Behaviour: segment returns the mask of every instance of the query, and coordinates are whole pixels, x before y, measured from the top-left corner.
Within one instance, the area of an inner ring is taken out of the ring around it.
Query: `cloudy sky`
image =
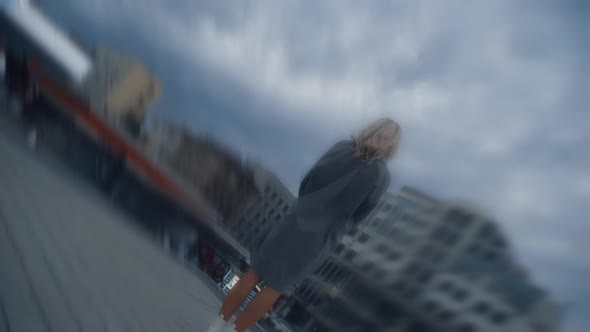
[[[163,83],[163,94],[152,115],[187,124],[197,131],[212,134],[247,157],[260,159],[280,176],[294,193],[305,170],[338,139],[346,138],[370,121],[384,115],[396,119],[403,128],[402,149],[390,168],[395,177],[390,192],[409,184],[443,199],[459,198],[475,203],[498,220],[509,235],[521,260],[531,269],[535,280],[550,289],[558,300],[568,304],[567,332],[585,331],[590,321],[583,315],[590,313],[590,263],[583,253],[589,250],[590,182],[590,140],[588,103],[590,31],[590,11],[586,1],[269,1],[62,0],[42,2],[48,11],[81,38],[110,44],[143,58]]]

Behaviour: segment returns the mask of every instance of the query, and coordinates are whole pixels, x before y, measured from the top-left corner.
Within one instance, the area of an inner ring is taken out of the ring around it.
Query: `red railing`
[[[208,222],[213,222],[207,212],[207,208],[202,206],[182,190],[132,144],[127,141],[122,135],[108,125],[100,116],[93,112],[89,106],[73,93],[51,78],[36,60],[32,60],[28,63],[32,78],[38,85],[40,91],[58,105],[62,111],[68,112],[81,127],[97,139],[108,146],[121,157],[125,159],[128,165],[152,186],[172,199],[197,214],[198,219]]]

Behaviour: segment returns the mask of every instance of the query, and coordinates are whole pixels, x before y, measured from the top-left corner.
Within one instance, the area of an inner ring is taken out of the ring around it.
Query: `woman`
[[[381,119],[368,126],[355,138],[337,143],[316,163],[304,178],[301,184],[298,197],[282,221],[275,225],[260,246],[252,252],[250,269],[231,290],[220,309],[219,316],[207,332],[228,331],[243,332],[270,310],[277,299],[293,285],[308,277],[325,261],[338,244],[342,236],[370,213],[380,200],[390,183],[390,175],[385,163],[396,154],[400,138],[400,126],[392,119]],[[251,302],[230,328],[226,323],[242,304],[254,287],[263,280],[267,285]]]

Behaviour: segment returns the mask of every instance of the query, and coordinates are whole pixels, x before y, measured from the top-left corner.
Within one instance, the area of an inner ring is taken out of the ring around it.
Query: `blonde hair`
[[[393,120],[387,118],[383,118],[374,122],[362,130],[360,132],[358,136],[353,138],[356,144],[356,147],[353,156],[366,156],[368,164],[380,158],[387,160],[391,159],[397,150],[400,141],[401,129],[398,123]]]

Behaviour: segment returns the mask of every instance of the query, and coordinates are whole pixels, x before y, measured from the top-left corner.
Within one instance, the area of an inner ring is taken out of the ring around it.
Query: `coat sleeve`
[[[378,175],[376,178],[376,182],[374,187],[365,200],[361,204],[357,209],[353,215],[353,225],[356,226],[361,222],[374,210],[381,200],[381,199],[388,188],[391,180],[390,175],[386,167],[379,167]]]

